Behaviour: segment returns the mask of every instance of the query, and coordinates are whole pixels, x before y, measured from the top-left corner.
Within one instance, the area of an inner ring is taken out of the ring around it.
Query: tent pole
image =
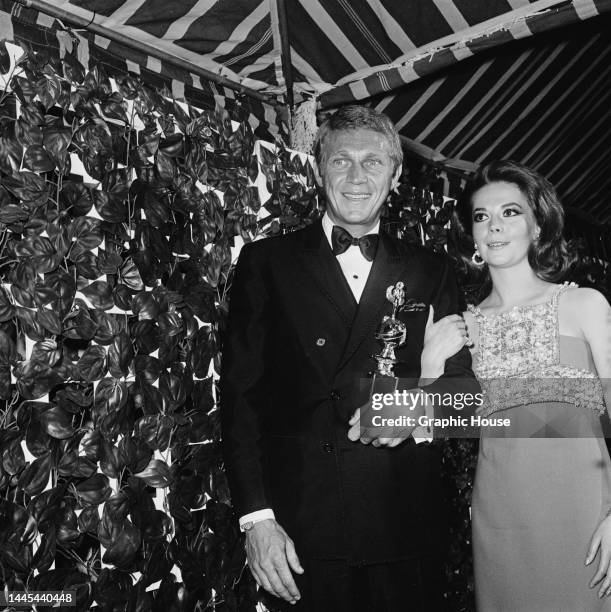
[[[294,105],[293,82],[292,63],[290,41],[289,37],[287,16],[285,0],[276,0],[277,8],[279,30],[281,46],[281,60],[282,70],[286,86],[286,97],[290,115],[292,116]]]
[[[55,7],[40,0],[12,0],[16,3],[43,13],[82,29],[87,30],[130,48],[135,48],[139,51],[166,62],[183,70],[193,73],[210,81],[266,103],[277,106],[277,101],[255,90],[229,80],[223,76],[196,65],[186,60],[166,54],[161,50],[145,43],[136,41],[126,36],[81,17]]]

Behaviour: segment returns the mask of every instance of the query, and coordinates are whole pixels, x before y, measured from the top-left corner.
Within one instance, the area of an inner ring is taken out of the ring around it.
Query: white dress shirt
[[[357,303],[359,302],[372,266],[373,262],[368,260],[363,256],[359,247],[355,245],[351,245],[345,252],[336,256],[338,262]],[[322,227],[329,244],[332,245],[332,232],[334,224],[326,212],[322,219]],[[380,221],[379,220],[369,233],[374,234],[379,234]]]

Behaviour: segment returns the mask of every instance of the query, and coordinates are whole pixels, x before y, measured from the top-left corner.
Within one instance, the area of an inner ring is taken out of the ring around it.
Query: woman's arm
[[[590,346],[595,366],[602,384],[607,409],[611,410],[611,388],[609,384],[611,379],[611,308],[605,297],[597,290],[585,288],[577,288],[567,292],[564,307],[563,327],[568,327],[568,331],[579,330]],[[606,516],[598,526],[591,539],[586,559],[586,565],[591,564],[599,552],[599,561],[596,573],[590,583],[590,588],[597,587],[599,597],[609,596],[611,589],[611,516]]]
[[[433,307],[431,306],[425,332],[423,350],[421,356],[421,380],[434,380],[443,374],[446,360],[456,354],[468,341],[466,326],[464,319],[458,315],[449,315],[433,323],[434,313]]]
[[[565,315],[560,321],[561,327],[565,327],[569,333],[574,329],[579,330],[590,346],[595,366],[599,377],[602,383],[607,410],[611,412],[611,307],[605,297],[597,290],[586,288],[576,288],[567,292],[563,310]]]

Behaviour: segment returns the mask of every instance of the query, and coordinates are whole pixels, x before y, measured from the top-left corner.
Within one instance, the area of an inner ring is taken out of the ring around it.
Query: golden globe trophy
[[[393,367],[397,362],[395,350],[406,342],[407,332],[405,324],[397,318],[398,311],[405,304],[404,282],[398,282],[394,285],[389,286],[386,292],[386,297],[393,306],[392,313],[384,317],[375,335],[376,339],[383,344],[381,353],[373,356],[377,363],[377,368],[373,375],[371,393],[393,393],[397,389],[398,379],[394,374]]]

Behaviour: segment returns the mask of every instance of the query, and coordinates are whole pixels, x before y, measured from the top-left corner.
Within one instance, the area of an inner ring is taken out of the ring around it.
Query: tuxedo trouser
[[[301,595],[300,601],[293,605],[271,596],[267,599],[270,610],[289,610],[293,612],[445,612],[443,595],[445,586],[445,580],[442,566],[437,559],[423,558],[361,566],[350,566],[345,560],[306,560],[301,562],[305,571],[302,576],[293,574]]]

